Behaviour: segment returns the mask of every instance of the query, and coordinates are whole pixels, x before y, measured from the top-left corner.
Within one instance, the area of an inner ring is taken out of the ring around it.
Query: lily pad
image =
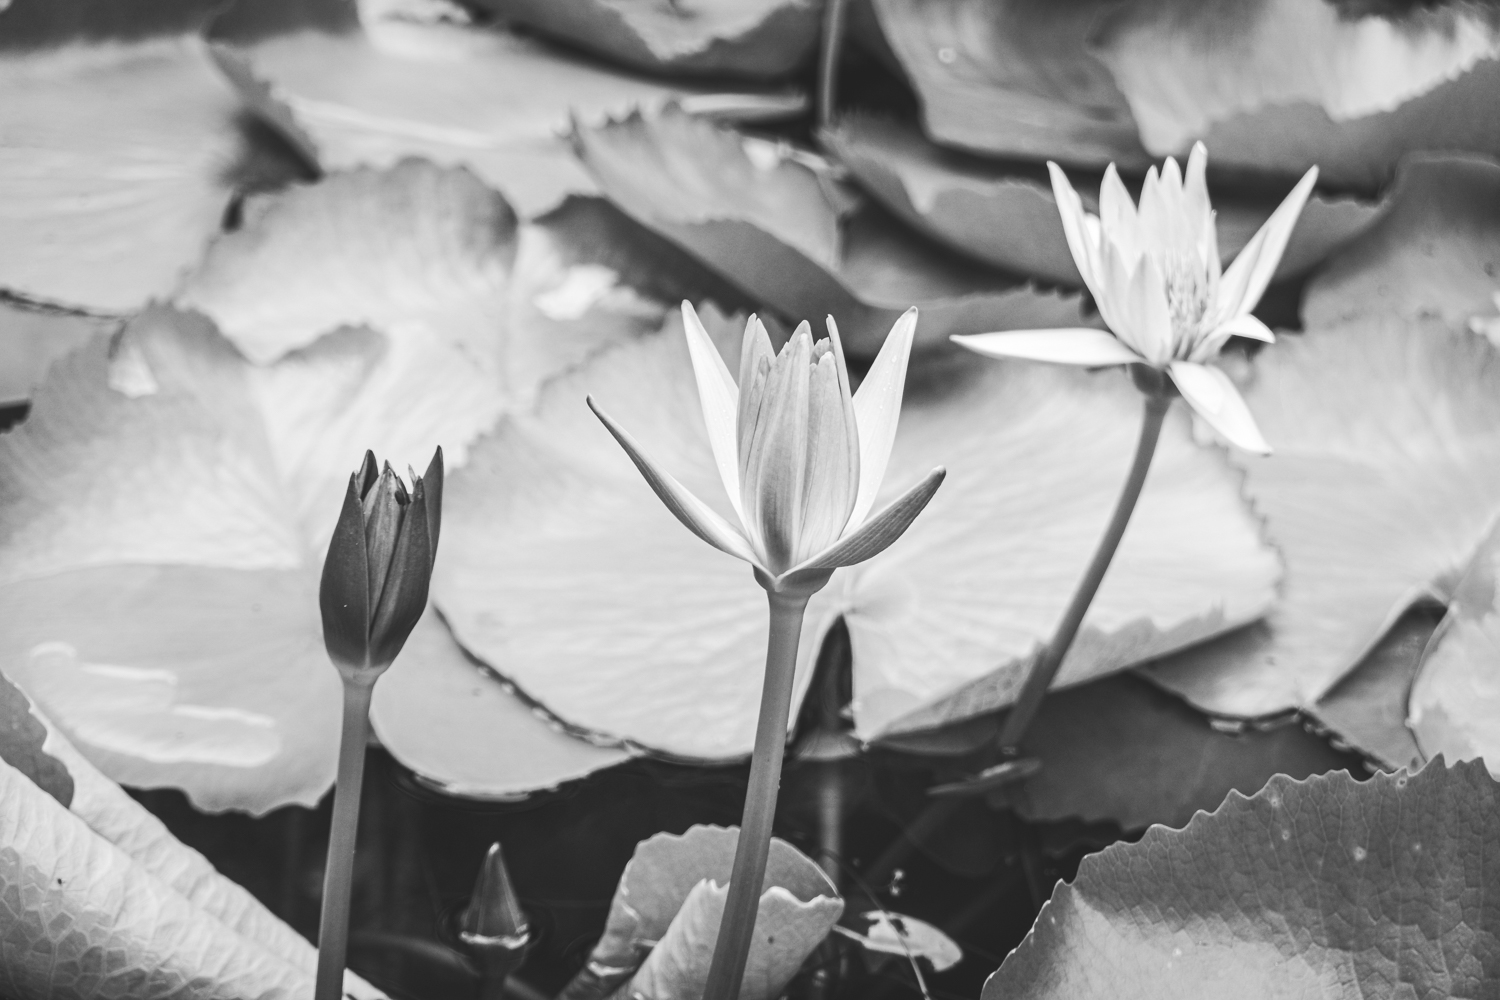
[[[216,59],[252,109],[324,170],[389,166],[408,156],[423,156],[445,165],[467,165],[504,194],[523,216],[532,217],[555,207],[570,193],[593,193],[594,185],[573,157],[563,136],[574,120],[590,122],[637,107],[655,108],[675,98],[705,112],[753,118],[797,113],[803,102],[797,95],[734,94],[649,81],[616,73],[505,31],[443,21],[418,22],[381,14],[377,3],[322,0],[304,4],[268,2],[239,5],[215,25]]]
[[[670,107],[653,117],[637,115],[597,128],[580,128],[575,136],[579,155],[606,195],[631,216],[689,251],[770,311],[790,320],[834,314],[850,329],[844,345],[852,354],[874,356],[885,331],[913,304],[924,311],[918,342],[941,343],[951,334],[1000,329],[1086,325],[1079,297],[1040,291],[1011,276],[974,263],[911,232],[836,179],[817,156],[719,127]]]
[[[48,717],[109,776],[132,785],[181,787],[200,808],[262,811],[291,802],[313,805],[333,780],[339,706],[338,682],[323,649],[316,597],[322,550],[337,514],[323,483],[337,478],[323,450],[329,440],[368,441],[401,464],[426,457],[444,428],[444,409],[394,406],[391,386],[411,385],[399,372],[382,379],[379,364],[387,339],[369,330],[341,330],[268,366],[252,366],[202,317],[153,308],[112,339],[101,337],[54,367],[22,427],[0,439],[0,537],[5,548],[0,583],[0,667],[40,705]],[[540,750],[525,760],[544,787],[560,779]],[[537,722],[545,744],[556,734]]]
[[[660,73],[776,79],[797,71],[809,60],[820,36],[821,0],[705,0],[686,5],[670,0],[587,0],[563,4],[542,0],[479,0],[479,5],[504,19],[634,68]]]
[[[1308,286],[1302,308],[1304,323],[1309,329],[1378,316],[1437,317],[1458,326],[1477,316],[1494,317],[1493,294],[1500,289],[1500,164],[1479,158],[1412,156],[1399,173],[1386,215],[1366,233],[1338,253]]]
[[[1075,818],[1087,821],[1112,820],[1127,832],[1156,824],[1182,828],[1199,811],[1215,811],[1231,790],[1253,795],[1278,773],[1298,778],[1352,767],[1363,774],[1357,757],[1339,753],[1292,718],[1264,728],[1248,727],[1228,732],[1174,697],[1135,676],[1118,675],[1049,696],[1024,741],[1024,754],[1042,761],[1042,769],[1011,792],[1009,802],[1025,818],[1044,822]]]
[[[45,749],[48,733],[45,725],[33,715],[30,700],[4,676],[0,674],[0,758],[24,775],[29,781],[67,807],[73,799],[74,783],[67,767]]]
[[[1352,12],[1335,4],[1285,0],[1264,0],[1250,5],[1206,6],[1187,0],[1156,0],[1116,7],[1094,36],[1093,53],[1108,66],[1131,109],[1145,147],[1155,155],[1186,152],[1195,140],[1204,140],[1222,165],[1296,176],[1316,163],[1326,184],[1372,190],[1390,180],[1402,156],[1417,150],[1500,152],[1500,128],[1490,110],[1500,89],[1500,29],[1490,11],[1476,4],[1412,5],[1400,11]]]
[[[1379,775],[1360,783],[1341,773],[1298,781],[1279,776],[1251,799],[1233,793],[1214,814],[1198,816],[1182,831],[1154,827],[1137,843],[1116,845],[1084,859],[1074,883],[1058,885],[1028,936],[984,986],[983,1000],[1013,997],[1128,1000],[1192,998],[1316,997],[1355,1000],[1375,995],[1482,996],[1492,989],[1500,970],[1500,904],[1478,888],[1500,879],[1500,857],[1492,848],[1500,829],[1500,790],[1480,765],[1432,763],[1416,774]]]
[[[1500,559],[1500,538],[1495,530],[1485,539],[1454,591],[1447,613],[1430,642],[1410,694],[1410,724],[1423,753],[1430,757],[1441,753],[1451,759],[1487,758],[1500,770],[1500,726],[1494,714],[1500,702],[1500,678],[1497,674],[1497,640],[1500,636],[1500,618],[1496,609],[1496,566]]]
[[[1116,5],[1110,0],[1058,3],[1041,0],[871,0],[884,35],[919,96],[924,129],[938,143],[982,153],[1033,160],[1055,159],[1064,164],[1102,168],[1111,161],[1143,172],[1151,158],[1141,144],[1134,116],[1108,68],[1087,51],[1087,42],[1099,18]]]
[[[1082,283],[1066,242],[1053,193],[1043,171],[1034,165],[1000,164],[937,148],[911,128],[890,119],[855,114],[823,135],[826,146],[872,196],[897,216],[948,247],[996,267],[1075,287]],[[1275,280],[1300,275],[1323,261],[1331,252],[1373,224],[1382,212],[1380,204],[1314,194],[1305,205],[1275,274]],[[1220,253],[1226,263],[1234,258],[1280,203],[1280,197],[1262,197],[1232,189],[1226,196],[1214,195]],[[1097,213],[1100,175],[1081,177],[1075,172],[1069,175],[1089,211]]]
[[[111,331],[121,325],[119,320],[69,311],[36,307],[28,303],[0,298],[0,407],[28,401],[33,390],[43,379],[49,366],[101,332]]]
[[[683,759],[726,759],[750,752],[763,667],[767,603],[748,571],[683,530],[581,401],[589,394],[696,495],[729,511],[706,438],[683,335],[675,320],[661,334],[612,348],[545,388],[535,413],[506,418],[450,483],[445,500],[445,555],[436,568],[433,596],[463,646],[571,726]],[[810,605],[801,640],[795,714],[823,636],[844,615],[853,641],[855,724],[861,739],[931,726],[1005,706],[1061,611],[1120,488],[1136,437],[1139,396],[1117,372],[1096,375],[1021,364],[994,363],[946,350],[935,360],[916,362],[886,482],[890,497],[942,463],[950,478],[908,535],[872,562],[839,572]],[[1271,605],[1280,566],[1239,495],[1237,475],[1217,452],[1194,446],[1184,414],[1171,420],[1141,506],[1061,677],[1067,685],[1150,659],[1257,619]],[[721,318],[713,326],[722,352],[737,352],[741,326]],[[840,322],[845,337],[876,341],[880,333]]]
[[[197,37],[166,36],[135,41],[92,44],[80,42],[6,54],[0,61],[0,136],[0,288],[19,296],[106,313],[126,313],[169,291],[219,227],[235,191],[234,169],[247,152],[247,140],[237,120],[241,102],[217,71]],[[4,33],[8,11],[0,13],[0,36]]]
[[[738,829],[699,825],[680,835],[661,833],[639,843],[617,886],[603,935],[588,959],[587,970],[603,974],[604,987],[629,982],[628,993],[656,1000],[701,996],[718,930],[739,833]],[[825,937],[844,909],[834,885],[816,864],[785,841],[773,837],[741,995],[748,1000],[774,1000],[805,959]]]
[[[1265,621],[1224,640],[1149,668],[1151,676],[1205,710],[1224,716],[1257,717],[1315,705],[1370,651],[1407,608],[1425,599],[1446,602],[1500,509],[1500,353],[1481,337],[1437,322],[1373,318],[1285,339],[1260,354],[1245,389],[1246,401],[1275,451],[1269,458],[1242,462],[1248,493],[1288,566],[1280,602]]]

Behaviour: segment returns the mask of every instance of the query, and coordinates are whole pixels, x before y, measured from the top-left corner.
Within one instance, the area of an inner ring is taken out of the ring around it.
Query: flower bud
[[[442,448],[438,448],[424,476],[410,475],[410,490],[388,464],[379,472],[373,453],[367,452],[360,470],[351,475],[342,510],[326,555],[320,590],[320,600],[326,649],[339,669],[383,671],[393,661],[425,609],[439,533],[443,476]]]
[[[503,997],[505,978],[522,963],[531,939],[530,925],[520,903],[502,854],[500,842],[494,842],[482,863],[469,904],[460,918],[459,935],[461,943],[479,968],[481,975],[481,1000]]]

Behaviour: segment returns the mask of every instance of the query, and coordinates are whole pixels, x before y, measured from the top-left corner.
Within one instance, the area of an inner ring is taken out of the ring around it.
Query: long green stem
[[[770,624],[765,675],[747,794],[725,908],[702,1000],[737,1000],[750,947],[766,867],[787,731],[799,639],[809,595],[769,592]]]
[[[837,72],[844,30],[845,0],[826,0],[819,57],[816,123],[819,129],[831,127],[836,103]]]
[[[339,1000],[343,992],[343,977],[346,959],[353,868],[368,731],[369,710],[375,677],[342,670],[344,706],[341,743],[330,838],[325,872],[318,946],[318,961],[315,985],[315,1000]]]
[[[1147,477],[1171,398],[1165,394],[1150,393],[1145,396],[1144,413],[1137,447],[1130,470],[1104,534],[1051,639],[1027,676],[1017,700],[1007,715],[998,737],[999,746],[1004,749],[1017,748],[1035,716],[1070,647],[1122,539]]]

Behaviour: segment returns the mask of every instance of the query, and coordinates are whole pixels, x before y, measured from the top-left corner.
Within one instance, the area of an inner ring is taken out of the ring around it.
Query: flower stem
[[[315,985],[315,1000],[339,1000],[343,992],[343,978],[346,960],[353,865],[369,724],[368,718],[375,677],[341,668],[344,708],[340,751],[330,838],[326,864],[318,945],[318,961]]]
[[[998,737],[998,743],[1004,752],[1017,748],[1034,718],[1071,645],[1120,543],[1142,490],[1154,455],[1171,397],[1163,394],[1149,393],[1145,396],[1143,420],[1134,459],[1110,520],[1089,564],[1052,638],[1034,664],[1015,703],[1007,715]]]
[[[702,1000],[737,1000],[752,938],[766,868],[788,724],[799,640],[809,593],[779,593],[769,590],[770,622],[766,668],[748,787],[725,908]]]
[[[837,72],[844,28],[845,0],[828,0],[825,8],[819,57],[816,124],[819,129],[831,127],[836,102]]]

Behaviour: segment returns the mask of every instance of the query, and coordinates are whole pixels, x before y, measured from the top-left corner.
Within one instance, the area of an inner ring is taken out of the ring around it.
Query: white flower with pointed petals
[[[1270,281],[1318,174],[1312,167],[1226,270],[1221,269],[1214,218],[1205,181],[1206,149],[1197,142],[1188,159],[1185,180],[1175,160],[1168,157],[1158,177],[1154,166],[1147,174],[1138,208],[1132,201],[1112,163],[1106,171],[1100,195],[1100,215],[1091,216],[1057,164],[1048,165],[1069,248],[1110,332],[1088,329],[1032,330],[953,337],[955,341],[981,354],[1096,367],[1121,364],[1144,364],[1166,372],[1187,402],[1224,438],[1248,451],[1270,452],[1236,387],[1220,369],[1207,365],[1232,334],[1272,342],[1275,335],[1251,313]]]
[[[768,589],[817,590],[836,568],[867,560],[897,539],[932,497],[946,472],[940,467],[873,516],[871,510],[886,469],[895,434],[917,314],[912,308],[897,321],[857,393],[852,394],[836,323],[828,317],[828,339],[815,342],[805,321],[777,355],[762,324],[751,316],[744,337],[737,385],[689,302],[682,305],[686,334],[711,448],[738,525],[730,523],[696,497],[646,455],[630,435],[589,399],[589,405],[633,460],[655,492],[684,525],[718,549],[749,562]]]

